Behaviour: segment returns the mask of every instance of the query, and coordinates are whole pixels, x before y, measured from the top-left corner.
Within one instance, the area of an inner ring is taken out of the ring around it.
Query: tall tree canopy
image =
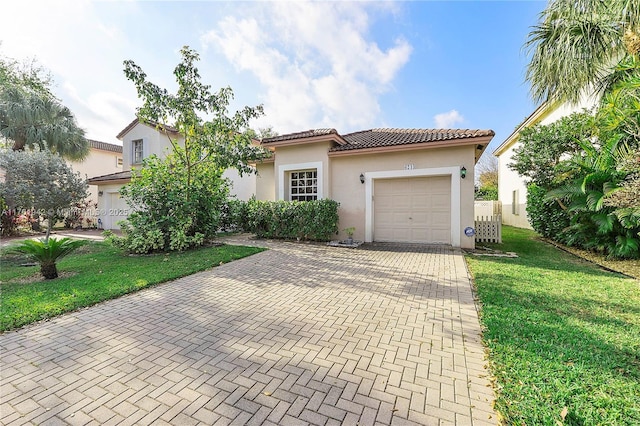
[[[640,50],[640,2],[636,0],[550,0],[548,7],[541,14],[539,23],[530,34],[525,46],[531,54],[531,60],[528,66],[526,77],[531,84],[532,97],[537,101],[558,100],[578,103],[583,91],[588,88],[604,89],[611,83],[608,77],[614,74],[616,65],[626,57],[636,55]]]
[[[121,189],[121,193],[129,205],[136,209],[121,226],[124,236],[110,238],[113,243],[127,251],[141,253],[162,250],[181,250],[197,245],[214,236],[220,225],[222,206],[228,196],[228,182],[221,176],[225,169],[234,167],[242,174],[254,172],[249,162],[262,158],[263,150],[252,144],[252,137],[257,134],[249,128],[250,120],[262,114],[262,107],[245,107],[231,115],[227,109],[234,92],[228,87],[212,92],[210,86],[202,83],[195,64],[199,57],[195,51],[185,47],[181,50],[182,60],[174,70],[178,88],[176,93],[172,94],[149,81],[145,72],[132,61],[124,61],[124,74],[133,82],[143,103],[137,112],[140,120],[158,124],[157,129],[161,132],[168,125],[177,128],[182,138],[172,139],[173,135],[166,133],[174,149],[164,158],[150,156],[144,160],[142,168],[134,173],[130,184]]]
[[[47,150],[58,154],[63,157],[74,160],[82,159],[88,154],[89,146],[84,130],[79,127],[72,112],[59,101],[50,91],[51,79],[48,73],[34,63],[30,63],[22,65],[15,61],[0,57],[0,135],[12,142],[13,151],[22,151],[29,149]]]

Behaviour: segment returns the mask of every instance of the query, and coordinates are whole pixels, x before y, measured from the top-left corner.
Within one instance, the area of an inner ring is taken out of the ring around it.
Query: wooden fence
[[[475,238],[476,242],[487,242],[502,243],[501,224],[501,214],[488,216],[478,216],[475,220],[475,229],[476,233]]]

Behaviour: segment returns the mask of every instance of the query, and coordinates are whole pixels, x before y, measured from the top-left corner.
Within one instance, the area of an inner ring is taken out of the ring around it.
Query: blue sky
[[[154,83],[173,89],[172,71],[179,60],[179,49],[187,44],[201,53],[200,71],[204,82],[215,88],[230,85],[237,96],[231,108],[263,103],[266,114],[253,127],[272,126],[280,134],[322,127],[333,127],[342,133],[378,127],[429,128],[437,127],[495,129],[496,135],[490,149],[497,147],[534,108],[524,76],[527,60],[522,44],[547,2],[537,1],[287,2],[221,2],[49,1],[24,1],[2,5],[5,18],[0,28],[0,54],[19,60],[33,58],[53,72],[56,95],[73,111],[90,138],[118,144],[115,135],[132,120],[139,102],[132,84],[124,77],[122,62],[130,58],[143,68]]]

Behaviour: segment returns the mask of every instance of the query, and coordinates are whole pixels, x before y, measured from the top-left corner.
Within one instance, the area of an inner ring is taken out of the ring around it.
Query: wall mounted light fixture
[[[460,176],[463,180],[466,176],[467,171],[466,167],[463,166],[460,170]]]
[[[364,174],[361,173],[359,177],[360,179],[360,181],[363,185],[365,182],[365,178]]]
[[[99,191],[98,194],[98,196],[101,196],[99,197],[103,196],[103,191]]]

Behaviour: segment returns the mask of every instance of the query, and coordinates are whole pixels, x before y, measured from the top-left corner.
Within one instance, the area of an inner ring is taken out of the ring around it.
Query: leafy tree
[[[566,179],[565,171],[561,170],[562,159],[581,151],[579,141],[593,137],[596,131],[594,119],[590,112],[586,111],[575,113],[547,125],[539,124],[522,130],[519,139],[520,144],[515,150],[512,163],[507,166],[517,172],[521,176],[527,178],[528,183],[533,183],[540,187],[548,189],[555,187]]]
[[[531,54],[531,60],[528,66],[526,77],[531,84],[532,97],[537,101],[555,100],[568,101],[576,105],[586,88],[603,89],[608,85],[607,77],[613,74],[615,66],[623,59],[633,55],[637,56],[640,49],[639,35],[640,25],[640,3],[636,0],[551,0],[545,10],[541,13],[539,22],[529,35],[525,47]]]
[[[256,134],[250,130],[249,122],[262,114],[262,107],[245,107],[231,115],[227,108],[233,96],[232,88],[226,87],[212,94],[210,86],[203,84],[195,64],[199,57],[195,51],[185,46],[181,51],[182,60],[174,70],[178,88],[174,95],[150,82],[142,69],[132,61],[124,61],[124,74],[133,82],[144,105],[138,109],[138,117],[143,121],[160,123],[157,129],[162,132],[167,124],[177,128],[182,138],[172,139],[170,134],[165,132],[172,145],[172,152],[165,158],[150,157],[144,161],[141,170],[134,171],[131,183],[120,192],[129,204],[137,210],[122,226],[124,237],[110,237],[113,242],[126,250],[140,253],[162,250],[182,250],[202,243],[207,239],[213,237],[219,225],[222,206],[228,195],[228,183],[221,178],[223,170],[234,167],[242,174],[255,172],[248,164],[263,157],[262,149],[253,145],[251,137]]]
[[[51,229],[56,220],[62,217],[63,211],[70,208],[73,204],[83,201],[87,196],[88,185],[85,180],[66,163],[59,155],[46,151],[28,151],[24,152],[4,151],[0,153],[0,166],[5,172],[5,181],[0,183],[0,196],[4,201],[8,209],[25,210],[34,209],[48,221],[46,240],[48,240]]]
[[[13,142],[12,150],[19,151],[30,149],[49,150],[69,159],[76,160],[82,159],[89,153],[89,144],[85,137],[84,130],[79,127],[72,112],[60,102],[52,93],[50,89],[52,82],[50,75],[42,68],[33,62],[22,65],[12,60],[0,58],[0,135]]]
[[[487,155],[483,155],[475,169],[478,176],[478,189],[476,192],[476,198],[486,200],[498,200],[498,160],[494,155]]]

